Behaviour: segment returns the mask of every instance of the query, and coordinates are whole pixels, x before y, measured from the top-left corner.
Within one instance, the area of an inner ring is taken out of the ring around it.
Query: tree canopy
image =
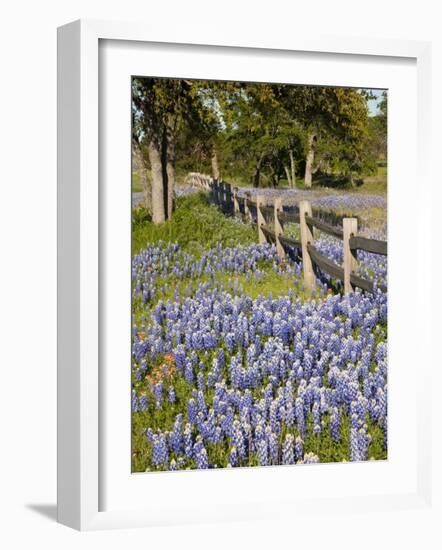
[[[318,176],[338,177],[354,185],[358,177],[369,174],[375,170],[377,161],[387,158],[387,96],[385,91],[378,106],[379,114],[370,117],[367,100],[374,98],[369,90],[339,87],[148,78],[133,78],[132,85],[133,145],[139,157],[143,159],[147,177],[143,180],[154,221],[160,223],[171,216],[173,209],[173,195],[175,172],[197,171],[212,172],[214,178],[236,179],[255,186],[279,186],[282,180],[292,187],[301,184],[310,188]]]

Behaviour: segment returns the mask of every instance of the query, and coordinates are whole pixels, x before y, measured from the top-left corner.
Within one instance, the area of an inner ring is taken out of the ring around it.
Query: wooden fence
[[[242,198],[238,193],[238,189],[225,182],[213,180],[210,185],[213,200],[224,213],[240,217],[249,222],[257,228],[260,243],[273,242],[276,246],[278,256],[283,260],[289,250],[295,252],[302,257],[304,282],[306,289],[313,290],[316,284],[316,268],[343,282],[345,294],[351,292],[357,287],[370,292],[374,291],[374,282],[356,274],[358,264],[356,251],[361,250],[387,256],[387,242],[367,238],[357,234],[358,228],[358,219],[345,217],[341,219],[342,227],[338,227],[313,215],[310,201],[301,200],[298,208],[284,206],[281,199],[275,199],[272,206],[267,204],[264,197],[258,195],[252,198],[248,192]],[[343,241],[343,266],[340,266],[319,252],[315,245],[313,228],[339,239]],[[294,223],[300,225],[300,241],[284,234],[284,223]],[[385,291],[384,286],[377,287]]]
[[[194,187],[198,187],[205,190],[210,190],[212,186],[212,178],[208,175],[197,172],[191,172],[187,174],[187,175],[184,181],[185,184]]]

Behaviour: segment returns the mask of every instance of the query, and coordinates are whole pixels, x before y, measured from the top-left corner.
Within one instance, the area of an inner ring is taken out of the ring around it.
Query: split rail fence
[[[372,293],[375,288],[373,281],[363,278],[356,273],[358,265],[357,251],[362,250],[381,255],[387,256],[387,242],[368,238],[358,234],[358,219],[354,217],[342,218],[342,227],[337,227],[313,215],[310,202],[306,200],[299,201],[299,208],[283,206],[282,199],[275,199],[272,207],[267,204],[265,198],[259,195],[253,197],[248,193],[241,197],[238,193],[238,188],[221,181],[212,180],[210,186],[214,203],[225,213],[243,218],[257,228],[260,243],[273,242],[276,246],[278,256],[284,260],[288,251],[294,251],[303,259],[303,268],[304,284],[307,289],[314,290],[316,283],[316,268],[326,273],[332,278],[342,281],[344,286],[344,293],[352,292],[357,287]],[[319,252],[315,245],[313,228],[339,239],[343,241],[343,267],[337,264]],[[285,223],[294,223],[300,225],[300,241],[284,234]],[[378,286],[382,291],[386,288]]]

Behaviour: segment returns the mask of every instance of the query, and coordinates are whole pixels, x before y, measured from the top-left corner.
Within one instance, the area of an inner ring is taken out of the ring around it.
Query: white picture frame
[[[121,507],[103,511],[100,499],[102,437],[100,419],[103,409],[100,404],[100,302],[102,298],[100,287],[100,226],[99,161],[100,149],[99,116],[100,110],[99,79],[100,41],[126,41],[130,43],[162,43],[187,46],[230,48],[232,54],[248,49],[282,55],[286,52],[306,52],[339,56],[376,56],[380,58],[408,58],[415,61],[417,74],[417,107],[418,117],[416,157],[423,168],[420,173],[419,200],[422,204],[417,221],[420,234],[427,234],[430,221],[430,183],[425,169],[428,165],[430,105],[429,97],[430,61],[430,44],[423,42],[368,40],[339,37],[308,40],[300,36],[281,39],[280,43],[226,41],[214,44],[195,42],[183,31],[182,36],[168,36],[135,24],[94,21],[78,21],[59,28],[58,42],[58,522],[82,530],[141,526],[196,521],[191,513],[165,515],[164,508],[157,509]],[[344,514],[357,504],[362,510],[428,507],[431,500],[431,461],[429,424],[430,402],[426,397],[425,385],[429,384],[431,361],[422,361],[417,386],[416,489],[407,494],[396,492],[339,498],[336,505]],[[419,277],[422,281],[416,299],[422,312],[429,313],[431,305],[429,271],[431,240],[420,251]],[[259,518],[263,502],[239,515],[234,505],[222,519]],[[319,497],[312,500],[302,499],[304,511],[326,509],[331,500]],[[429,347],[429,332],[421,326],[422,345]],[[216,512],[209,510],[200,519],[213,520]],[[285,469],[278,469],[278,479],[283,481]],[[294,504],[288,500],[287,514]]]

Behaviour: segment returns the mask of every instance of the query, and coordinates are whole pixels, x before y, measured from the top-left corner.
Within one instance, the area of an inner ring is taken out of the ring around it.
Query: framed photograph
[[[431,496],[429,402],[426,397],[429,375],[430,247],[429,181],[427,177],[429,48],[427,43],[346,39],[291,40],[277,44],[248,43],[198,44],[185,37],[168,37],[136,25],[80,21],[59,28],[58,87],[58,285],[58,517],[60,522],[80,530],[207,521],[285,517],[333,508],[343,513],[356,506],[365,511],[427,506]]]

